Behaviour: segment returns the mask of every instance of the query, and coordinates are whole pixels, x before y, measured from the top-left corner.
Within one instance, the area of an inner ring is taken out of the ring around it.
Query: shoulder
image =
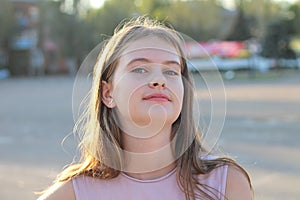
[[[228,165],[227,175],[226,188],[226,193],[225,195],[228,199],[233,200],[242,199],[249,200],[253,199],[253,195],[250,181],[249,180],[248,175],[243,172],[243,170],[236,166],[232,165]]]
[[[47,190],[46,191],[43,195],[38,198],[38,200],[58,200],[62,199],[67,200],[76,200],[74,189],[73,185],[72,180],[71,180],[64,182],[60,182],[53,185]]]

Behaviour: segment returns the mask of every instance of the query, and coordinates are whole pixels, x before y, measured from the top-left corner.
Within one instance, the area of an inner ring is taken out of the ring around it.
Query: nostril
[[[166,84],[164,83],[154,82],[149,83],[149,86],[152,87],[160,87],[165,88],[166,86]]]

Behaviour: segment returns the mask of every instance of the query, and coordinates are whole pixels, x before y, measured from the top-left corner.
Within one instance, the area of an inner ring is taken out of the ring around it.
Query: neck
[[[124,150],[131,152],[138,153],[147,153],[151,152],[156,151],[169,144],[170,142],[171,131],[171,127],[167,127],[169,128],[164,128],[153,136],[152,137],[142,138],[137,137],[127,133],[122,132],[122,136],[123,146]]]
[[[171,127],[163,129],[155,135],[149,138],[139,138],[130,136],[130,134],[124,133],[122,135],[123,147],[126,153],[125,154],[126,166],[124,171],[129,175],[136,178],[141,179],[154,179],[160,177],[174,169],[176,165],[172,148],[171,149],[170,141]]]

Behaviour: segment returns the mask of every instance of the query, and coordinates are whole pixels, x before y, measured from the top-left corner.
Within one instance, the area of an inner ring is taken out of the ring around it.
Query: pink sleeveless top
[[[123,173],[111,180],[103,180],[85,176],[76,177],[72,180],[76,196],[76,200],[149,200],[185,200],[184,192],[180,189],[176,180],[176,168],[174,170],[159,178],[151,180],[142,180],[131,177]],[[227,166],[224,166],[217,168],[207,175],[199,175],[199,182],[215,189],[210,192],[205,191],[210,195],[213,194],[212,198],[224,200],[226,186],[227,170]],[[204,199],[203,197],[198,199]]]

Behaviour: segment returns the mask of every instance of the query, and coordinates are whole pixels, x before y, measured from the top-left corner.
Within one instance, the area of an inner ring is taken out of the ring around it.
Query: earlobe
[[[115,107],[115,103],[111,94],[111,84],[106,81],[102,81],[101,83],[102,89],[101,99],[104,104],[109,108],[111,108]]]

